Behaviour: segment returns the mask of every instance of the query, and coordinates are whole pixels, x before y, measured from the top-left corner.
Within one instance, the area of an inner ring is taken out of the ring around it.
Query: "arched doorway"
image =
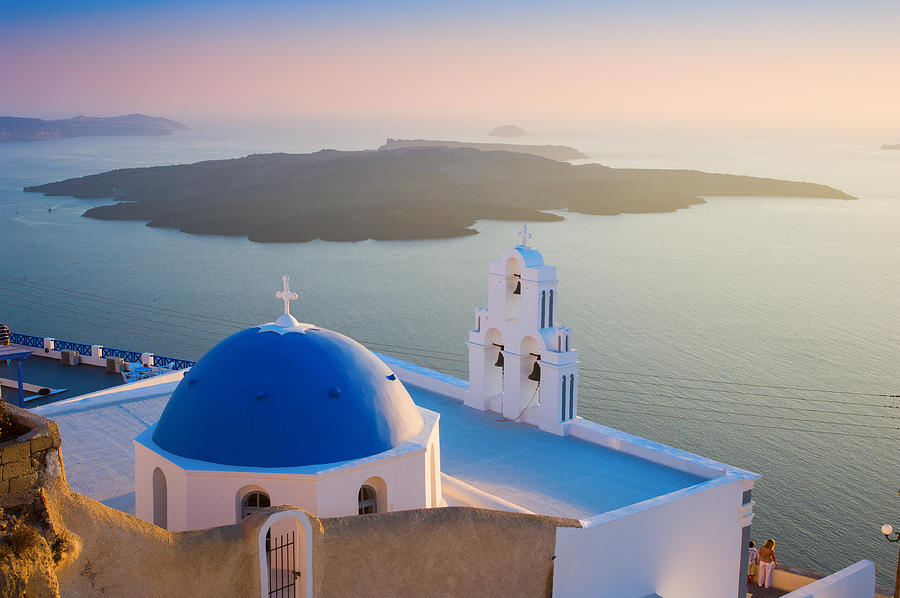
[[[261,527],[258,536],[258,546],[260,558],[260,582],[261,598],[290,598],[313,597],[312,564],[312,528],[307,514],[299,510],[287,510],[272,514]],[[272,542],[267,541],[271,536]]]
[[[152,476],[153,500],[153,523],[162,528],[167,529],[167,509],[168,505],[167,498],[167,484],[164,472],[158,467],[153,470]]]
[[[504,347],[502,334],[497,328],[490,328],[485,335],[485,345],[489,348],[484,353],[484,391],[486,397],[498,397],[502,395],[505,369],[504,360],[502,357],[502,352]]]

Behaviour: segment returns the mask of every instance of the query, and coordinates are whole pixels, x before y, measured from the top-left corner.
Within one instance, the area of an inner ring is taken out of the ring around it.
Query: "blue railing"
[[[170,357],[154,355],[153,362],[155,366],[166,367],[176,370],[186,369],[195,365],[195,362],[187,360]]]
[[[128,362],[141,362],[141,353],[133,351],[111,348],[107,347],[103,347],[102,354],[105,357],[114,357],[121,358]]]
[[[165,356],[154,355],[154,366],[165,367],[177,370],[189,368],[195,365],[194,361]],[[120,358],[132,363],[141,362],[141,352],[106,347],[102,347],[102,357]],[[59,351],[67,350],[75,351],[84,356],[90,356],[92,352],[92,345],[61,340],[54,340],[54,350]],[[12,333],[9,338],[11,343],[30,347],[43,348],[44,344],[44,338],[20,333]]]
[[[10,336],[10,341],[11,343],[25,346],[39,348],[43,348],[44,344],[44,340],[43,337],[39,337],[17,333],[12,333]]]
[[[55,351],[62,351],[66,350],[71,351],[75,351],[82,355],[87,356],[91,356],[91,345],[69,341],[59,340],[54,340],[53,347]]]

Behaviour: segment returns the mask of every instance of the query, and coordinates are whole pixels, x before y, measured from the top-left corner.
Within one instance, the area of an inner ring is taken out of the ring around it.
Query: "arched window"
[[[563,421],[567,420],[566,415],[566,377],[567,376],[563,375],[561,381],[561,386],[562,390],[561,395],[561,420]]]
[[[376,493],[373,487],[366,485],[360,487],[358,494],[358,512],[360,515],[367,514],[373,514],[377,512],[377,504]]]
[[[575,414],[574,394],[575,382],[574,378],[574,374],[569,375],[569,409],[568,413],[569,419],[574,418]]]
[[[546,327],[546,291],[541,291],[541,327],[542,329]]]
[[[271,506],[270,498],[266,493],[258,491],[253,491],[244,496],[241,502],[241,519],[243,519],[254,513],[269,507]]]
[[[506,263],[505,272],[505,306],[506,308],[505,319],[515,319],[520,317],[522,289],[522,284],[521,275],[518,261],[514,257],[509,257]]]
[[[554,303],[554,290],[551,289],[549,292],[549,300],[548,319],[548,323],[549,327],[553,327],[553,323],[554,315],[553,311]]]
[[[153,500],[153,523],[162,528],[167,529],[167,485],[164,472],[158,467],[152,472]]]

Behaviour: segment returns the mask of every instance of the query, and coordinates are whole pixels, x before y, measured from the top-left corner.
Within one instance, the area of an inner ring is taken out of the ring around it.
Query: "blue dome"
[[[268,325],[243,330],[219,342],[187,373],[170,398],[151,438],[159,447],[176,455],[226,465],[258,467],[285,467],[329,463],[366,457],[391,449],[417,435],[424,423],[410,395],[384,362],[356,341],[333,331],[302,325],[290,329]]]

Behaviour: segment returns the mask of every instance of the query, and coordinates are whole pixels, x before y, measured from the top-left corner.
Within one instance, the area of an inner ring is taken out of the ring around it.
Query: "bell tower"
[[[519,244],[490,263],[488,289],[488,308],[478,307],[475,312],[475,328],[469,334],[469,387],[465,399],[466,406],[493,411],[508,419],[537,425],[540,429],[560,435],[567,435],[568,424],[577,414],[578,366],[577,353],[573,347],[571,330],[559,324],[557,313],[559,303],[556,267],[544,265],[541,253],[528,245],[531,235],[523,225]]]

